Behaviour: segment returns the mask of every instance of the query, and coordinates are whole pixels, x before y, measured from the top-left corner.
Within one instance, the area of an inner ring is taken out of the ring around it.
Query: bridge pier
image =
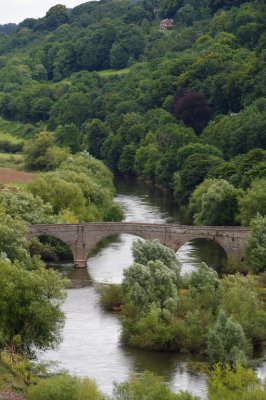
[[[228,253],[227,254],[227,263],[230,264],[240,265],[244,258],[244,251],[243,253],[235,252],[230,252]]]
[[[83,260],[78,259],[74,259],[74,264],[75,268],[86,268],[87,266],[87,260],[81,259]]]

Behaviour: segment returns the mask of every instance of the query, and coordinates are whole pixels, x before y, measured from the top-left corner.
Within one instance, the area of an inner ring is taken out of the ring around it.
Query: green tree
[[[247,261],[251,267],[255,272],[262,272],[266,270],[266,216],[262,216],[258,214],[255,218],[251,220],[250,226],[251,228],[251,232],[248,241],[246,252]]]
[[[3,208],[0,208],[1,221],[0,230],[0,250],[3,257],[6,257],[13,262],[16,260],[18,260],[26,266],[30,266],[31,260],[29,256],[28,249],[28,244],[26,240],[26,233],[27,231],[26,224],[19,218],[17,216],[13,217],[7,214]]]
[[[264,98],[257,100],[252,104],[245,108],[240,113],[230,113],[224,116],[218,116],[216,120],[210,122],[201,135],[204,142],[218,147],[223,153],[226,159],[228,159],[235,155],[243,154],[254,148],[258,148],[265,149],[266,145],[264,136],[262,133],[265,128],[265,115],[266,103]]]
[[[163,245],[157,240],[146,240],[144,241],[139,239],[133,242],[132,249],[133,257],[135,262],[145,265],[150,261],[154,261],[158,260],[162,262],[166,266],[174,272],[176,276],[176,283],[178,284],[180,280],[180,275],[181,265],[176,256],[173,250]]]
[[[256,179],[252,182],[251,186],[247,191],[242,198],[239,199],[239,206],[240,210],[239,217],[242,225],[248,225],[252,219],[256,216],[257,213],[264,215],[266,208],[266,199],[265,195],[266,185],[266,179]]]
[[[216,314],[220,301],[220,282],[217,273],[212,268],[208,267],[205,263],[201,263],[196,271],[193,271],[189,277],[189,282],[188,280],[189,288],[189,292],[188,296],[192,299],[195,308],[200,309],[211,310],[213,314]]]
[[[178,168],[181,168],[183,164],[189,156],[193,155],[194,154],[202,154],[202,156],[209,155],[217,156],[222,158],[222,153],[218,148],[214,146],[201,143],[189,143],[189,144],[182,146],[177,152],[176,157]]]
[[[128,59],[129,57],[127,49],[126,49],[119,43],[114,43],[114,44],[112,47],[110,54],[110,62],[111,68],[116,69],[121,69],[127,66]]]
[[[158,161],[159,157],[159,150],[157,145],[152,143],[145,146],[144,145],[139,147],[136,152],[135,161],[135,168],[138,175],[142,176],[147,179],[152,180],[154,180],[156,175],[156,165]]]
[[[41,97],[43,98],[36,99],[32,102],[31,113],[31,119],[35,122],[42,121],[40,120],[45,121],[49,119],[51,109],[54,103],[53,100],[47,97]]]
[[[45,26],[49,29],[56,29],[60,24],[67,23],[68,21],[68,11],[66,7],[66,6],[58,4],[52,7],[48,10],[44,19],[45,19]]]
[[[118,170],[124,174],[127,175],[134,175],[135,171],[135,158],[137,146],[133,143],[127,144],[129,145],[124,146],[122,153],[119,160],[118,166]]]
[[[207,341],[207,353],[209,357],[212,364],[219,363],[223,365],[229,364],[246,363],[247,352],[247,343],[245,335],[241,325],[232,318],[227,316],[227,314],[221,309],[218,315],[217,320],[213,328],[209,330]]]
[[[260,347],[266,337],[266,313],[259,299],[259,290],[257,282],[255,278],[251,276],[243,276],[239,274],[229,275],[221,279],[221,307],[226,311],[228,315],[232,316],[234,320],[241,324],[247,338],[252,344],[254,348]]]
[[[64,146],[70,148],[72,152],[76,152],[79,150],[81,138],[80,137],[80,132],[76,125],[72,124],[68,124],[63,126],[61,125],[57,126],[55,133],[56,141],[60,146]]]
[[[93,119],[92,121],[86,124],[85,124],[84,128],[85,132],[86,133],[84,138],[83,139],[83,143],[86,145],[87,149],[91,155],[97,158],[101,158],[101,147],[103,143],[109,135],[111,132],[110,130],[105,123],[98,119]]]
[[[119,162],[119,159],[123,150],[123,140],[121,136],[122,135],[116,134],[117,135],[112,134],[107,137],[107,138],[104,142],[101,149],[101,154],[104,160],[107,164],[107,165],[113,169],[116,169]]]
[[[40,224],[56,222],[58,220],[54,214],[53,216],[53,210],[51,204],[42,202],[44,201],[39,197],[35,197],[31,194],[23,191],[17,192],[0,192],[0,205],[5,211],[8,214],[13,218],[20,217],[25,221],[30,224]]]
[[[212,179],[205,179],[202,183],[197,186],[191,195],[189,201],[186,211],[187,215],[188,215],[189,221],[194,222],[195,216],[199,214],[202,210],[202,204],[203,200],[202,196],[208,191],[209,187],[210,187],[218,180]],[[181,191],[181,186],[179,189],[177,185],[181,185],[180,178],[178,183],[178,175],[176,175],[174,179],[174,182],[175,190],[180,191]]]
[[[223,226],[236,224],[236,216],[238,212],[238,199],[241,193],[242,192],[234,188],[235,187],[225,180],[219,179],[213,181],[209,186],[210,180],[206,186],[204,182],[198,186],[196,194],[193,197],[194,191],[191,196],[191,202],[195,202],[196,197],[201,206],[197,205],[198,211],[194,216],[195,223],[199,225],[221,225]],[[205,193],[199,186],[204,185]],[[202,198],[197,197],[201,193]]]
[[[131,345],[143,348],[159,350],[168,350],[177,348],[176,338],[179,325],[176,322],[175,316],[178,303],[177,289],[180,281],[180,267],[173,252],[161,245],[156,241],[137,241],[133,246],[133,250],[134,264],[124,271],[124,276],[122,284],[123,291],[125,298],[125,303],[122,338],[123,341]]]
[[[186,159],[179,172],[181,180],[181,194],[182,198],[181,200],[184,204],[188,200],[191,194],[198,185],[206,178],[213,168],[219,166],[224,162],[221,158],[211,155],[207,155],[203,158],[201,154],[193,154]]]
[[[266,393],[266,384],[262,385],[254,371],[245,368],[238,363],[234,368],[228,365],[224,368],[220,365],[216,365],[210,374],[208,384],[208,399],[211,400],[251,400],[249,399],[264,400]]]
[[[123,290],[126,297],[136,307],[142,310],[149,310],[150,305],[154,304],[159,308],[172,315],[176,310],[178,300],[177,295],[176,277],[175,273],[160,261],[156,260],[157,261],[148,261],[146,265],[135,263],[124,272],[123,283]]]
[[[56,272],[51,269],[46,270],[42,265],[30,271],[25,270],[17,260],[12,264],[9,260],[0,259],[0,266],[1,275],[0,288],[0,327],[1,337],[4,338],[4,344],[9,345],[14,337],[17,336],[21,338],[21,351],[29,352],[33,352],[37,349],[44,349],[51,348],[60,342],[60,331],[63,325],[64,319],[64,315],[60,308],[65,295],[64,289],[66,281],[62,280]]]
[[[28,141],[25,145],[24,151],[25,155],[25,164],[28,169],[37,170],[49,170],[54,169],[59,166],[61,162],[65,160],[69,154],[68,150],[60,148],[55,145],[55,138],[53,134],[48,132],[41,132],[33,139]]]
[[[82,221],[85,213],[85,199],[82,192],[80,188],[77,183],[68,182],[60,177],[56,172],[51,172],[44,174],[40,175],[33,181],[28,183],[28,188],[31,193],[35,196],[39,196],[45,203],[49,203],[52,205],[54,214],[58,214],[64,210],[68,209],[74,212],[78,219],[78,220]]]
[[[160,5],[159,13],[162,18],[170,18],[174,17],[177,10],[183,6],[184,2],[184,0],[172,1],[174,0],[165,0],[161,2]]]
[[[52,126],[74,124],[79,127],[88,119],[92,117],[91,107],[91,98],[88,94],[80,92],[77,90],[74,92],[67,93],[60,97],[58,101],[54,105],[51,110],[50,121]]]

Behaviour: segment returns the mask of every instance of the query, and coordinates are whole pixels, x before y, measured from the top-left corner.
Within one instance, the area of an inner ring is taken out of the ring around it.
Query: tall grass
[[[24,131],[25,125],[21,123],[12,121],[8,121],[2,118],[0,118],[0,140],[7,140],[11,142],[12,143],[19,143],[23,141],[24,140],[20,137],[22,136]]]

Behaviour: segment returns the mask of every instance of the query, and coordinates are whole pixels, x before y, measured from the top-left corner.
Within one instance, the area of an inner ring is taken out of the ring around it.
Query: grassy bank
[[[23,142],[23,140],[21,137],[23,134],[25,127],[25,125],[21,123],[12,121],[8,121],[2,118],[0,118],[0,141],[3,140],[7,140],[14,144]]]

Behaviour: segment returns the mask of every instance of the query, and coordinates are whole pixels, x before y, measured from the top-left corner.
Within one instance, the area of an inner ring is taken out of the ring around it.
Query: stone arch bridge
[[[176,252],[181,246],[187,242],[197,238],[203,238],[215,241],[224,249],[228,257],[239,260],[243,257],[245,246],[249,231],[249,228],[239,227],[195,226],[168,224],[134,223],[128,222],[103,222],[99,223],[67,224],[42,224],[30,225],[27,235],[28,239],[45,235],[49,235],[58,238],[67,244],[72,251],[74,262],[76,267],[86,267],[87,257],[90,250],[101,240],[113,235],[126,234],[131,234],[146,239],[157,239],[163,244],[171,248]]]

